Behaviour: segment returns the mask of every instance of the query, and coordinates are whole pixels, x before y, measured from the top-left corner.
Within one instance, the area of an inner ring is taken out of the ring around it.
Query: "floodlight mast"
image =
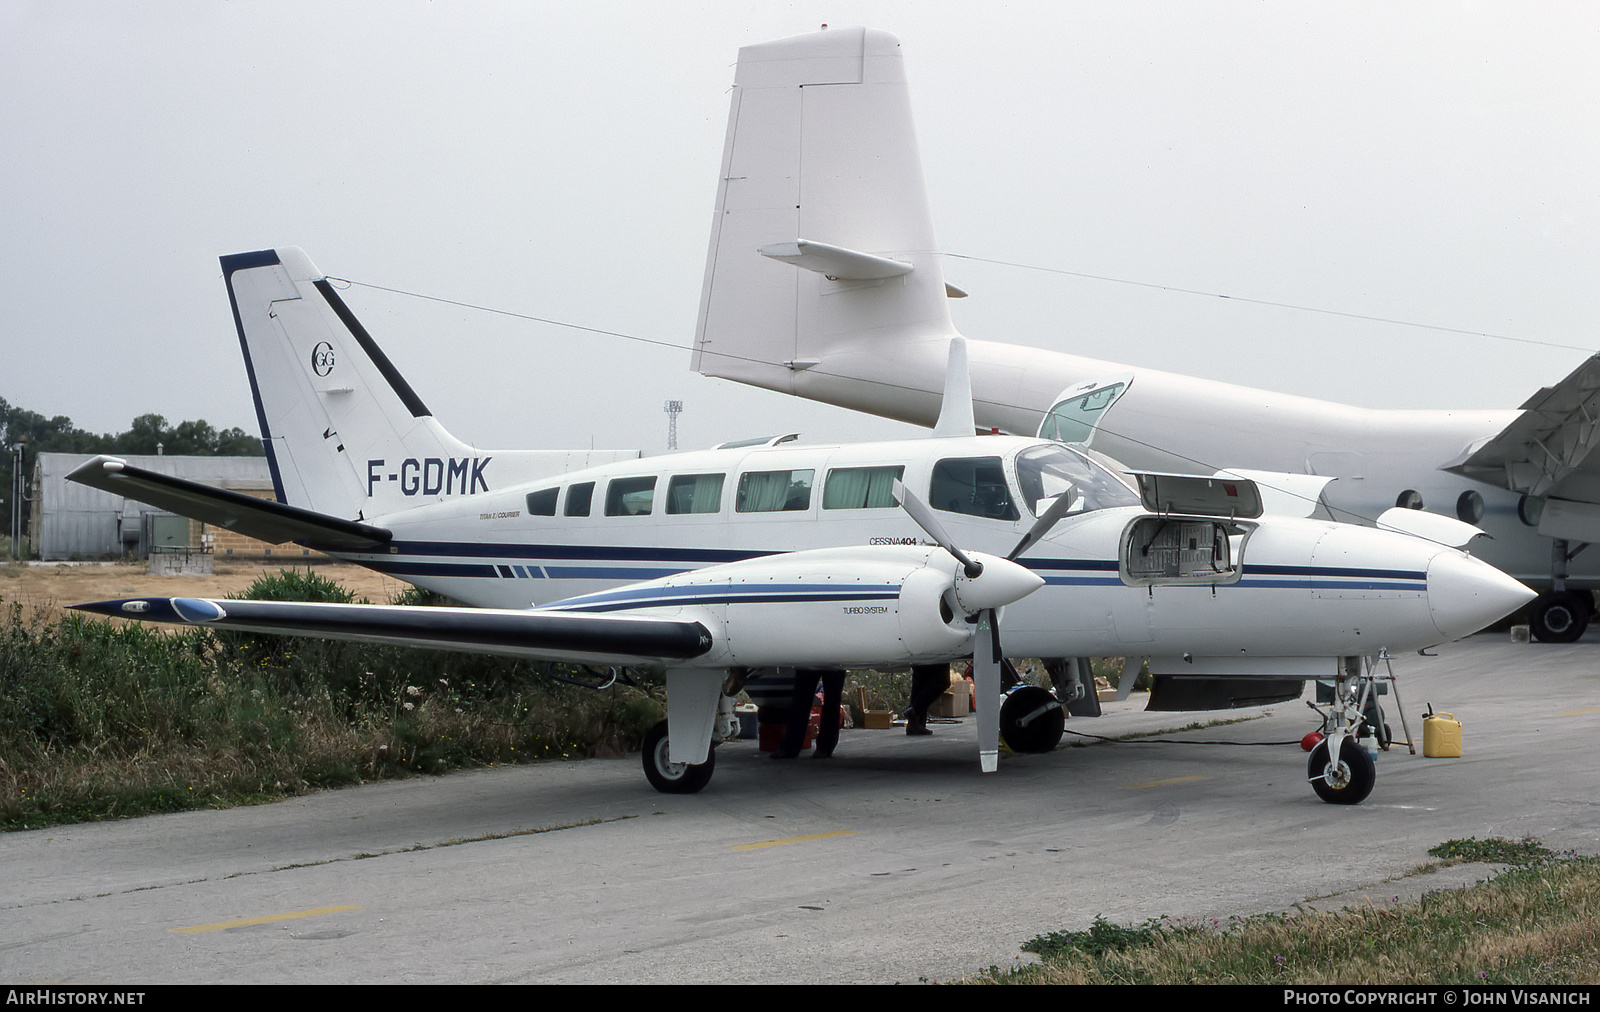
[[[669,420],[667,443],[667,450],[672,451],[677,450],[677,417],[683,410],[683,401],[670,399],[664,402],[664,412],[668,414]]]

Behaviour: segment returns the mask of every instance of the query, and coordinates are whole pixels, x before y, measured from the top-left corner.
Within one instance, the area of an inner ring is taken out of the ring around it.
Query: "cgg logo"
[[[481,491],[490,491],[483,471],[493,457],[453,458],[406,458],[396,471],[385,474],[386,459],[371,459],[367,461],[369,498],[373,495],[376,487],[384,481],[399,482],[402,495],[472,494]]]
[[[327,341],[317,343],[312,351],[310,361],[313,372],[319,377],[327,377],[333,369],[335,362],[335,356],[333,348]]]

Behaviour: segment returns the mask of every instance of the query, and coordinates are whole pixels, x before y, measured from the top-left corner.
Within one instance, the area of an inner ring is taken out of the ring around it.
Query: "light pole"
[[[663,411],[669,415],[669,421],[667,447],[669,451],[677,450],[677,418],[683,409],[683,402],[679,400],[666,400]]]
[[[23,559],[21,545],[23,526],[23,510],[27,501],[24,493],[25,483],[24,471],[25,467],[27,435],[21,435],[13,447],[13,479],[11,493],[11,555],[14,560]]]

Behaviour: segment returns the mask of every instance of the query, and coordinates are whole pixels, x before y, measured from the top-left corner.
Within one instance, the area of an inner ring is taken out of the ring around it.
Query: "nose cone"
[[[1433,622],[1445,637],[1452,640],[1471,634],[1507,615],[1536,597],[1535,592],[1487,563],[1463,553],[1446,551],[1438,553],[1430,562],[1427,571],[1428,600]]]
[[[982,564],[983,571],[976,579],[969,579],[956,567],[955,593],[958,601],[964,610],[971,613],[986,609],[999,608],[1021,599],[1044,585],[1044,580],[1034,572],[1015,562],[1002,558],[980,553],[968,553]]]

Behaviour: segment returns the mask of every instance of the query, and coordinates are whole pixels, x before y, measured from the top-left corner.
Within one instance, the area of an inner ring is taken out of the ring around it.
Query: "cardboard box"
[[[931,704],[928,711],[929,717],[948,718],[957,718],[967,716],[970,710],[972,686],[970,682],[963,678],[952,679],[952,686]]]

